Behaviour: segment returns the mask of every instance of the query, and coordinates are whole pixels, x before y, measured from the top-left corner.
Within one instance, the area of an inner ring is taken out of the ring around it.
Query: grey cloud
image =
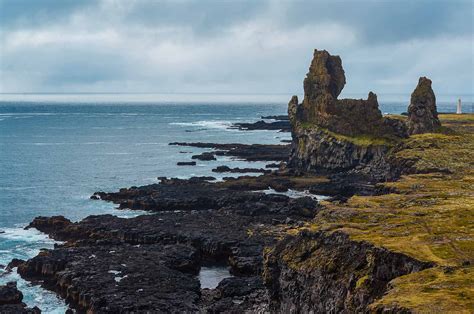
[[[193,1],[139,0],[135,1],[13,0],[0,0],[1,57],[0,72],[10,77],[0,77],[0,91],[25,91],[36,88],[52,91],[59,89],[106,91],[191,92],[299,93],[314,48],[327,49],[343,58],[348,80],[345,93],[365,93],[371,89],[377,92],[408,92],[417,75],[431,75],[442,91],[472,91],[473,51],[473,3],[469,0],[376,1],[372,0],[350,1],[270,1]]]

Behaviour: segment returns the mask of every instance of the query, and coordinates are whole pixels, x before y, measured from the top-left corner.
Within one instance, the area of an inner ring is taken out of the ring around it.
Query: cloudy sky
[[[301,93],[302,85],[314,48],[327,50],[342,57],[347,79],[344,94],[366,94],[370,89],[379,94],[408,93],[415,87],[418,77],[424,75],[432,78],[435,90],[438,94],[473,94],[473,4],[472,0],[420,1],[409,0],[403,1],[237,1],[81,0],[0,0],[0,92],[144,92],[187,93],[275,93],[290,94]]]

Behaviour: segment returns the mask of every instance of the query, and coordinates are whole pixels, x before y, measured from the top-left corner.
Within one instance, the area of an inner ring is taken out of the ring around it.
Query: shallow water
[[[206,288],[211,289],[215,289],[222,280],[226,278],[232,277],[227,266],[213,266],[209,267],[201,267],[201,269],[198,277],[201,285],[201,290]]]

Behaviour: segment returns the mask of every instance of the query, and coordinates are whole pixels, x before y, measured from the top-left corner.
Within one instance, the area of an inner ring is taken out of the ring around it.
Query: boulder
[[[408,128],[408,132],[410,135],[417,134],[435,132],[441,125],[438,116],[436,105],[436,98],[431,86],[433,81],[425,77],[420,77],[417,86],[411,95],[411,100],[408,109],[408,120],[407,124]]]
[[[17,304],[21,303],[23,298],[23,294],[17,288],[16,282],[9,282],[5,285],[0,287],[0,305],[13,304]]]

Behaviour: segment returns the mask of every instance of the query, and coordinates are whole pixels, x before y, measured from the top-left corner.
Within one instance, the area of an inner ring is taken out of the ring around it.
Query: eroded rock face
[[[302,105],[297,105],[297,98],[294,96],[290,102],[289,107],[289,112],[290,120],[295,119],[304,124],[313,124],[339,134],[354,136],[362,134],[370,134],[376,136],[392,135],[394,131],[390,124],[384,123],[384,119],[378,107],[377,97],[374,93],[370,92],[366,100],[360,99],[337,99],[343,88],[346,82],[341,60],[339,56],[332,56],[325,50],[321,51],[315,50],[312,62],[304,82],[304,99]]]
[[[382,178],[386,172],[387,164],[384,157],[389,148],[388,142],[407,136],[406,125],[402,121],[388,118],[383,116],[379,108],[376,94],[370,92],[366,100],[362,99],[337,99],[346,82],[341,59],[337,56],[332,56],[326,51],[315,50],[313,59],[307,75],[304,81],[304,90],[305,94],[303,102],[299,104],[296,95],[291,99],[288,106],[288,114],[292,128],[292,150],[289,162],[289,167],[300,172],[318,171],[325,170],[333,172],[350,171],[357,167],[361,168],[363,173],[376,174]]]
[[[269,292],[271,300],[271,313],[366,313],[368,305],[381,296],[387,291],[389,281],[394,278],[432,266],[431,264],[418,261],[402,254],[391,252],[385,249],[376,247],[368,243],[352,241],[346,234],[336,232],[331,234],[321,232],[302,232],[296,236],[291,236],[278,243],[272,251],[266,253],[265,258],[264,280]]]
[[[427,133],[435,131],[441,126],[441,124],[438,118],[436,103],[436,98],[431,86],[433,81],[425,77],[420,77],[419,81],[417,86],[411,95],[411,100],[408,109],[408,132],[410,135],[415,134]]]

